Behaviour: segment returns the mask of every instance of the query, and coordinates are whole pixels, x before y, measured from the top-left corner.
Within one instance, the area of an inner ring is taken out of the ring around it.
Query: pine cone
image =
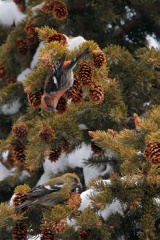
[[[106,55],[100,50],[95,50],[91,53],[93,53],[93,58],[94,66],[99,69],[100,68],[106,63]]]
[[[62,233],[66,232],[66,220],[65,219],[61,219],[61,220],[55,222],[52,226],[55,232],[58,233]]]
[[[101,84],[96,84],[98,85],[94,85],[90,88],[89,93],[89,99],[93,102],[97,104],[101,103],[102,101],[103,103],[104,97],[104,92]]]
[[[58,160],[62,153],[62,149],[60,146],[59,148],[53,147],[50,152],[49,156],[49,160],[52,162],[56,162]]]
[[[91,150],[95,153],[93,154],[101,155],[102,153],[102,148],[101,148],[98,146],[93,142],[91,142]]]
[[[68,110],[67,99],[63,96],[62,95],[58,102],[56,109],[58,111],[55,113],[60,115],[64,113]]]
[[[80,92],[79,90],[75,96],[73,96],[72,101],[74,104],[78,104],[77,105],[82,103],[83,101],[83,91],[81,88]]]
[[[32,107],[36,108],[40,107],[41,103],[41,98],[43,94],[43,90],[41,90],[43,89],[39,90],[35,92],[30,92],[27,94],[28,98],[28,100],[30,103]]]
[[[87,62],[85,61],[84,61],[80,63],[79,73],[79,77],[82,82],[83,85],[85,86],[89,86],[93,84],[93,74],[91,65]]]
[[[27,35],[27,38],[30,43],[33,44],[36,42],[36,36],[35,27],[31,20],[29,21],[28,21],[24,29]]]
[[[26,0],[13,0],[17,6],[20,11],[23,12],[26,10],[25,1]]]
[[[66,18],[68,14],[68,11],[65,3],[59,1],[55,1],[57,2],[54,2],[53,13],[54,17],[60,20],[62,20]]]
[[[15,138],[19,139],[23,139],[26,138],[27,134],[28,136],[28,129],[26,125],[22,123],[19,123],[15,124],[12,128],[12,134],[13,134]]]
[[[14,83],[18,80],[16,78],[11,76],[11,78],[10,76],[7,80],[7,83],[10,84]]]
[[[21,221],[22,222],[19,222],[13,227],[12,232],[12,240],[27,240],[27,237],[28,233],[27,235],[28,226],[27,224]]]
[[[26,24],[24,29],[26,33],[31,32],[35,32],[35,27],[31,20],[29,20]]]
[[[6,159],[9,169],[10,167],[10,169],[14,167],[14,161],[12,153],[12,151],[9,151],[7,158],[7,161]]]
[[[89,229],[80,228],[78,231],[79,239],[82,240],[87,240],[89,237],[91,230]]]
[[[70,145],[66,139],[64,137],[61,141],[61,146],[63,151],[65,152],[69,152],[70,150]]]
[[[160,142],[154,141],[156,142],[148,142],[145,146],[144,155],[146,158],[151,164],[159,166],[160,164]]]
[[[14,195],[16,196],[13,198],[13,203],[14,207],[16,207],[20,205],[26,201],[27,199],[27,193],[22,192],[18,192]],[[23,207],[25,208],[21,209],[22,212],[24,212],[29,208],[27,207]]]
[[[59,33],[56,33],[49,35],[47,39],[46,38],[46,42],[51,43],[49,42],[59,41],[57,42],[62,43],[62,45],[65,45],[67,41],[65,36],[63,34]]]
[[[1,79],[6,75],[6,71],[4,66],[1,64],[0,67],[0,79]]]
[[[53,7],[54,7],[54,3],[52,0],[50,1],[45,2],[41,9],[41,10],[47,14],[52,13]]]
[[[20,140],[15,140],[15,141],[11,143],[12,149],[12,154],[14,161],[15,161],[19,164],[21,165],[25,163],[26,157],[24,153],[25,147],[21,142]]]
[[[69,91],[67,95],[67,98],[70,99],[77,95],[77,93],[81,90],[82,86],[81,82],[78,76],[74,74],[74,81],[72,87]]]
[[[17,42],[17,46],[18,44],[17,48],[18,52],[23,55],[27,55],[25,54],[27,53],[29,48],[28,45],[27,41],[23,39],[18,39]]]
[[[41,235],[40,240],[55,240],[54,234],[53,231],[52,226],[43,226],[41,231]]]
[[[81,199],[80,194],[76,192],[72,192],[69,199],[68,199],[67,203],[70,208],[74,208],[78,209],[80,207],[81,203]]]
[[[44,126],[42,130],[40,131],[39,135],[40,139],[46,143],[48,143],[52,142],[55,137],[55,133],[53,129],[50,127]]]

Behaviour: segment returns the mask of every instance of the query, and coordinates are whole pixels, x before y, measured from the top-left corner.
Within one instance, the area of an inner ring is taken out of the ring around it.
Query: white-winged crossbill
[[[71,60],[66,61],[65,58],[66,57],[65,53],[55,65],[52,70],[49,76],[46,78],[44,86],[44,94],[42,95],[41,102],[41,107],[46,111],[51,111],[56,112],[56,108],[59,100],[62,95],[68,90],[72,87],[74,81],[73,70],[79,60],[85,56],[90,52],[88,47],[84,51],[75,58]]]
[[[82,188],[82,186],[79,177],[75,174],[69,173],[67,173],[59,177],[53,178],[49,180],[43,184],[35,187],[29,191],[25,197],[24,202],[21,204],[15,207],[15,211],[17,211],[29,206],[36,204],[40,204],[47,207],[51,207],[55,205],[56,204],[61,203],[68,199],[70,195],[71,192],[76,188]]]

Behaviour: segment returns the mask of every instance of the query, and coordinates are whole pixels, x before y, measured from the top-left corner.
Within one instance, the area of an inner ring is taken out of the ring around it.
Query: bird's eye
[[[78,183],[78,179],[76,178],[74,178],[75,183]]]

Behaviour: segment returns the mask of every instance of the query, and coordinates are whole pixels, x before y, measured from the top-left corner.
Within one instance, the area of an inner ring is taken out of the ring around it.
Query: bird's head
[[[56,112],[56,107],[54,106],[52,97],[51,97],[44,93],[42,96],[41,101],[41,107],[46,111]]]
[[[63,175],[63,177],[65,181],[65,183],[66,181],[71,188],[71,192],[72,191],[76,188],[78,188],[82,189],[82,185],[79,178],[76,174],[72,173],[67,173]]]

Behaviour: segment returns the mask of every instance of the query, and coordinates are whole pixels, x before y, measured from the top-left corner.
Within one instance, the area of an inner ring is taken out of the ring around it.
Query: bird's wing
[[[51,184],[51,183],[40,185],[34,188],[30,191],[28,192],[29,196],[29,197],[33,198],[31,197],[35,198],[48,194],[52,192],[56,192],[60,190],[63,187],[64,183],[63,181],[60,181],[55,184]]]
[[[54,66],[49,75],[46,79],[44,87],[44,90],[45,92],[50,94],[52,92],[57,92],[57,91],[59,88],[59,82],[63,73],[63,65],[65,58],[66,55],[64,53],[60,59]]]

